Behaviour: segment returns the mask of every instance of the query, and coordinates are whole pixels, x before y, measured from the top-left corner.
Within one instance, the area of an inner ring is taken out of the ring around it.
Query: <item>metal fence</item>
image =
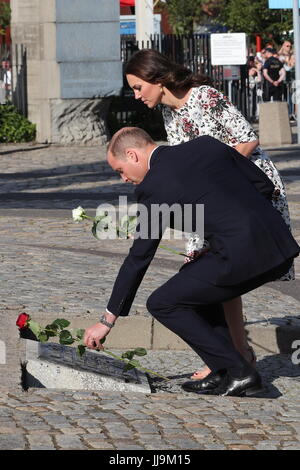
[[[6,44],[0,44],[0,105],[11,99],[11,80],[12,80],[10,67],[11,61],[11,47]]]
[[[21,114],[27,117],[28,113],[27,84],[27,70],[26,49],[24,45],[20,44],[13,46],[5,44],[1,44],[0,47],[0,103],[3,104],[9,102],[13,103]]]
[[[18,110],[20,114],[26,117],[28,116],[28,106],[27,83],[27,54],[25,46],[22,44],[18,44],[14,46],[13,55],[13,64],[12,68],[13,72],[12,85],[12,101]]]

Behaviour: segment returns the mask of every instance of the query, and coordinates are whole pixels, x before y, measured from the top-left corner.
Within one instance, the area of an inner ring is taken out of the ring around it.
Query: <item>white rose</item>
[[[81,206],[76,207],[78,208],[72,210],[72,213],[73,219],[75,222],[79,222],[83,220],[84,219],[85,211]]]

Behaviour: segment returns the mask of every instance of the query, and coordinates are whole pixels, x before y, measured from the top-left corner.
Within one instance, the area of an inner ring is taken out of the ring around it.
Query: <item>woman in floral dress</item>
[[[130,60],[126,69],[126,75],[128,83],[135,93],[135,98],[140,100],[151,109],[159,104],[163,105],[163,116],[169,144],[174,145],[194,139],[203,135],[209,135],[234,148],[247,158],[251,159],[271,180],[276,185],[272,200],[273,206],[280,212],[286,223],[290,228],[290,221],[285,189],[278,171],[273,163],[263,150],[258,145],[258,138],[249,123],[237,109],[222,93],[211,87],[208,78],[200,75],[195,75],[188,69],[172,62],[162,54],[154,50],[144,49],[135,53]],[[252,365],[256,360],[254,352],[247,342],[247,336],[245,332],[241,297],[223,303],[224,312],[231,336],[236,348]],[[207,246],[201,251],[202,242],[199,246],[199,237],[195,236],[190,239],[187,249],[189,255],[193,253],[195,257],[205,252]],[[203,379],[210,371],[208,366],[201,371],[195,373],[191,378],[196,380]],[[294,280],[294,272],[293,268],[280,280]]]

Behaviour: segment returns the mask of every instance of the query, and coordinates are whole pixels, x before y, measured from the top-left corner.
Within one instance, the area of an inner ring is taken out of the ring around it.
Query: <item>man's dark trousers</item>
[[[239,296],[256,288],[264,283],[275,279],[287,272],[292,264],[292,260],[254,279],[235,286],[217,286],[209,283],[209,270],[218,268],[214,262],[214,253],[205,253],[202,257],[185,265],[179,272],[163,285],[151,294],[148,300],[147,307],[150,313],[161,323],[180,337],[199,355],[212,371],[223,369],[233,370],[231,365],[235,362],[237,371],[243,362],[242,356],[238,353],[233,344],[224,320],[222,302]],[[199,268],[203,274],[203,279],[199,280]],[[192,275],[196,270],[197,276]]]

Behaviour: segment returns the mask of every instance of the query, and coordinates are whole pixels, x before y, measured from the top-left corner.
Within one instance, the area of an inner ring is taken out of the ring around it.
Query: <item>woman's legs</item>
[[[233,343],[236,349],[245,359],[251,363],[255,362],[255,356],[253,350],[249,346],[247,339],[247,335],[245,330],[242,306],[242,297],[238,297],[222,303],[223,304],[224,314],[229,330]],[[206,365],[202,370],[195,372],[191,378],[196,380],[200,380],[204,378],[211,372],[209,368]]]

